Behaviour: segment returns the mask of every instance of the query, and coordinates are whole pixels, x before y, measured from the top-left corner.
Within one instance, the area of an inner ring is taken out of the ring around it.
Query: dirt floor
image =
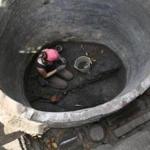
[[[81,109],[86,108],[93,107],[97,105],[102,104],[110,100],[114,97],[119,94],[125,85],[126,77],[125,69],[121,61],[117,55],[113,51],[107,47],[103,45],[93,43],[71,42],[55,42],[57,43],[47,44],[42,48],[49,48],[54,47],[57,45],[61,45],[63,48],[61,55],[67,59],[67,69],[71,71],[74,76],[73,80],[68,81],[68,88],[64,90],[53,89],[50,85],[45,87],[41,87],[38,80],[39,76],[36,70],[35,65],[36,54],[33,58],[33,60],[27,69],[25,79],[25,89],[26,95],[28,99],[33,107],[39,110],[59,112],[64,111],[68,111]],[[91,66],[90,72],[86,74],[80,72],[73,68],[75,59],[81,56],[84,56],[87,55],[93,60],[93,64]],[[50,98],[55,95],[60,96],[60,102],[56,104],[50,103]]]

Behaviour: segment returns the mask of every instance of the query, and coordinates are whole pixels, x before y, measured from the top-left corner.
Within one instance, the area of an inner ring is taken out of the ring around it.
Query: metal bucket
[[[86,56],[82,56],[78,57],[75,61],[74,66],[74,68],[83,73],[88,73],[90,69],[92,62],[90,58]]]

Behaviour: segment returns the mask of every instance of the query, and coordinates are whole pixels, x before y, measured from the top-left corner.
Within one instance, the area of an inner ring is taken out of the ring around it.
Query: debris
[[[19,50],[19,53],[24,54],[24,53],[28,54],[33,53],[33,54],[37,53],[37,49],[36,49],[33,47],[28,47],[27,49],[23,50]]]
[[[75,141],[77,138],[77,136],[74,137],[69,139],[68,139],[60,143],[59,146],[62,146],[71,142]]]
[[[88,52],[86,52],[85,55],[88,56],[89,56]]]
[[[57,143],[56,143],[54,138],[50,138],[47,142],[47,146],[49,149],[50,150],[56,150],[58,147]]]
[[[55,149],[59,148],[58,147],[56,143],[52,143],[52,147]]]

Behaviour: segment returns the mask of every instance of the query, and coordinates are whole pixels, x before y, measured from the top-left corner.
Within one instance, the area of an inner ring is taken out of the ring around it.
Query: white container
[[[78,57],[75,61],[74,66],[74,68],[83,73],[88,73],[90,69],[92,62],[90,58],[86,56],[82,56]]]

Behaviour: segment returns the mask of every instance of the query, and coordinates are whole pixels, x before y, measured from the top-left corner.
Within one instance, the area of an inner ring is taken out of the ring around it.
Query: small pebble
[[[58,147],[56,143],[52,143],[52,147],[55,149],[59,148]]]

